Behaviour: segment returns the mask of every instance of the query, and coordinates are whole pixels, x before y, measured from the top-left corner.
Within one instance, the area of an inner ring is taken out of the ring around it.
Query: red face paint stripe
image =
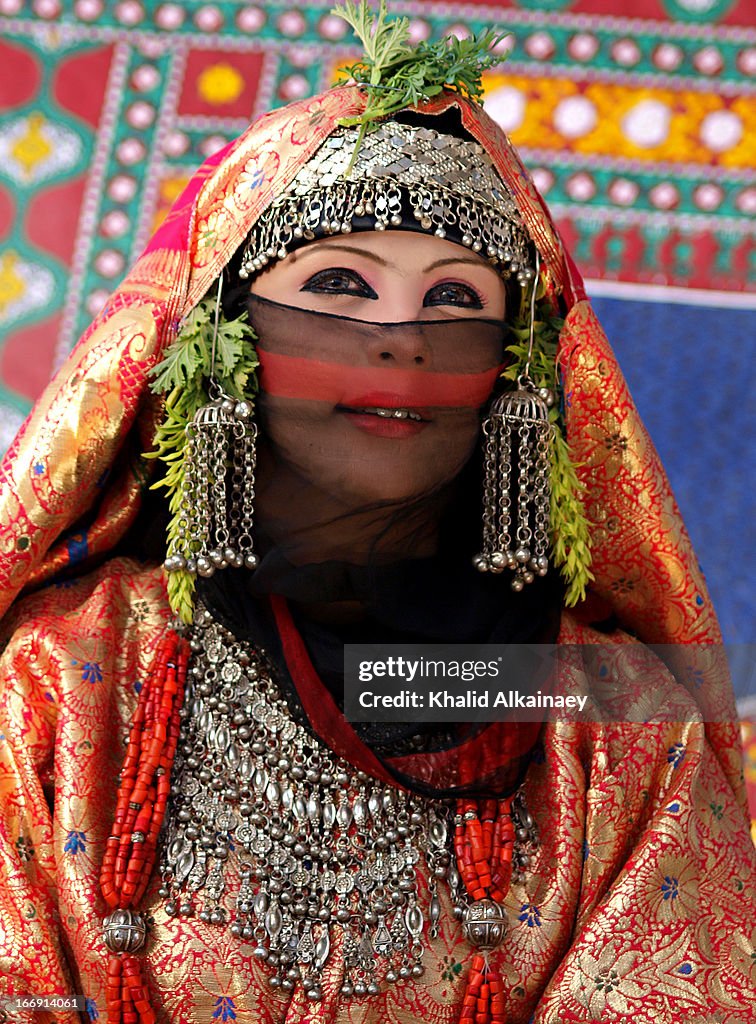
[[[504,364],[482,372],[469,374],[436,373],[431,371],[363,366],[357,367],[342,364],[272,353],[258,346],[257,352],[260,364],[260,385],[266,393],[281,398],[326,401],[335,405],[348,403],[357,396],[380,392],[392,396],[394,405],[412,408],[450,407],[455,408],[479,408],[485,403]]]

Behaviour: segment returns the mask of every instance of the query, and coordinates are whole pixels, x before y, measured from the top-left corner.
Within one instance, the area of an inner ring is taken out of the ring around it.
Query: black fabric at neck
[[[515,595],[501,577],[479,576],[460,555],[450,558],[448,554],[372,569],[333,563],[293,572],[289,580],[289,592],[309,599],[318,580],[330,581],[332,599],[354,599],[371,591],[364,620],[337,626],[315,621],[292,603],[293,617],[320,679],[343,708],[343,647],[345,643],[379,642],[386,643],[553,643],[557,636],[563,591],[557,576],[553,573]],[[241,570],[224,572],[200,583],[200,596],[213,613],[235,635],[265,648],[276,668],[282,690],[296,719],[309,727],[297,690],[297,682],[291,678],[272,616],[256,576]],[[453,749],[483,731],[485,727],[414,722],[410,723],[358,723],[354,727],[361,741],[374,753],[399,784],[430,797],[446,797],[450,791],[429,786],[397,770],[390,760],[408,754],[426,754]],[[469,786],[462,792],[470,796],[498,796],[518,785],[529,760],[530,751],[512,763],[500,766],[482,781],[479,788]],[[287,578],[276,572],[279,583]]]

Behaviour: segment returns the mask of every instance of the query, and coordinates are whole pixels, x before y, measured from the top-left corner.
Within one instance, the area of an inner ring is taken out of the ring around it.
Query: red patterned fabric
[[[360,111],[359,92],[343,88],[268,115],[201,169],[143,255],[37,404],[2,465],[0,602],[6,611],[0,700],[0,954],[4,991],[86,994],[90,1019],[104,1020],[105,958],[99,923],[105,911],[96,881],[115,802],[121,746],[140,686],[169,618],[161,570],[111,555],[134,521],[149,472],[140,454],[149,447],[158,406],[147,390],[147,375],[184,316],[206,292],[269,201],[333,129],[338,118]],[[531,872],[506,898],[512,933],[494,956],[505,985],[509,1021],[747,1021],[756,986],[749,894],[754,864],[744,813],[739,747],[731,696],[715,662],[702,666],[708,703],[703,709],[697,682],[650,659],[646,648],[618,632],[609,670],[635,681],[626,698],[668,710],[655,725],[551,723],[524,786],[543,838]],[[569,644],[607,640],[587,625],[612,612],[643,641],[681,645],[718,641],[716,619],[662,469],[547,211],[503,133],[479,109],[462,104],[463,122],[489,151],[514,194],[543,259],[550,290],[564,296],[569,311],[560,346],[569,440],[580,469],[593,528],[596,582],[585,605],[563,618],[560,640]],[[262,966],[226,932],[198,922],[167,919],[153,881],[143,905],[153,921],[146,970],[160,1020],[349,1021],[457,1021],[469,951],[445,897],[441,934],[426,956],[426,976],[367,999],[348,1003],[339,996],[339,957],[330,960],[318,1015],[297,989],[292,996],[267,988]],[[563,682],[579,692],[585,673],[577,664]],[[23,1021],[75,1019],[62,1013],[17,1015]],[[454,100],[442,98],[431,109],[439,112]]]

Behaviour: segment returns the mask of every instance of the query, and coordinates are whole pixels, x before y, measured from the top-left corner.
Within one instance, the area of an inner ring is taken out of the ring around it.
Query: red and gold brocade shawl
[[[45,392],[2,463],[0,598],[6,647],[0,681],[0,966],[6,992],[40,994],[83,993],[89,1001],[82,1018],[105,1020],[103,953],[98,868],[113,812],[122,739],[150,658],[169,617],[161,569],[109,556],[134,522],[150,472],[141,452],[149,449],[157,411],[146,377],[174,336],[179,322],[207,291],[261,212],[335,127],[338,118],[360,112],[362,97],[347,87],[269,114],[201,168],[136,265]],[[712,679],[707,691],[719,722],[704,724],[695,698],[659,664],[656,679],[638,678],[638,691],[653,691],[679,709],[679,722],[654,725],[548,725],[525,787],[541,828],[542,846],[532,870],[507,898],[513,930],[500,953],[511,1021],[745,1021],[756,985],[748,892],[753,880],[753,852],[747,835],[734,710],[725,686]],[[677,644],[718,642],[717,624],[666,477],[547,210],[505,136],[477,107],[460,104],[465,127],[484,145],[511,188],[539,250],[551,292],[562,295],[569,311],[560,343],[570,445],[586,488],[587,512],[593,526],[595,584],[585,606],[563,619],[562,641],[587,643],[597,638],[586,624],[614,610],[624,626],[646,642]],[[469,948],[447,912],[440,938],[426,956],[426,976],[367,1001],[341,1002],[334,964],[320,1008],[269,990],[259,967],[231,937],[195,922],[168,921],[152,886],[146,908],[154,917],[147,972],[164,1020],[201,1021],[457,1021]],[[628,642],[616,655],[629,678],[639,646]],[[17,1015],[19,1020],[76,1019],[60,1012]],[[438,113],[455,100],[445,97],[428,110]]]

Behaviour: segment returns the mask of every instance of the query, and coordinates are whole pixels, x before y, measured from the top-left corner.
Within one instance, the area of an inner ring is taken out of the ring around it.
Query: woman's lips
[[[398,439],[411,437],[420,432],[428,425],[428,421],[407,418],[383,417],[373,412],[362,412],[343,409],[341,412],[350,423],[359,429],[375,436]]]
[[[335,408],[341,413],[356,427],[375,436],[394,438],[407,438],[420,432],[430,422],[427,410],[416,408],[405,397],[382,395],[365,395],[340,404]]]

